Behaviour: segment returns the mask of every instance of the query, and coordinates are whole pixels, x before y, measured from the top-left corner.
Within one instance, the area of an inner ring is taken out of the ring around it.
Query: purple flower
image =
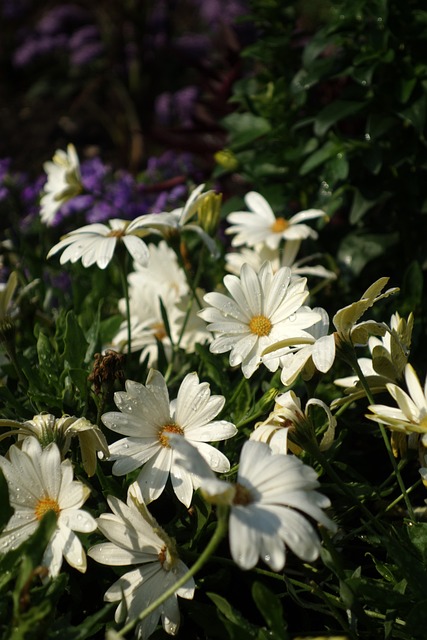
[[[160,123],[165,126],[170,126],[177,124],[183,127],[187,127],[192,125],[192,120],[195,104],[199,93],[197,87],[193,86],[188,86],[174,93],[166,92],[159,95],[155,103],[155,112]]]
[[[71,4],[67,4],[53,8],[42,17],[32,31],[26,30],[21,37],[22,44],[16,50],[13,55],[13,63],[18,67],[25,66],[37,58],[58,51],[70,56],[70,63],[77,65],[81,65],[91,61],[102,53],[103,48],[97,27],[87,23],[90,18],[89,14],[79,6]]]

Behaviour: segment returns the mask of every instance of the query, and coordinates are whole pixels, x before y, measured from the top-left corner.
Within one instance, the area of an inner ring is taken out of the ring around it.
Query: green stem
[[[128,360],[130,357],[132,344],[131,327],[130,301],[129,294],[128,282],[127,277],[128,254],[126,253],[123,257],[119,257],[119,269],[122,288],[126,306],[127,337],[127,346]]]
[[[386,512],[390,510],[400,502],[404,497],[401,493],[393,502],[392,502],[386,507],[385,512]],[[406,490],[406,494],[410,493],[416,488],[422,484],[422,480],[420,479],[413,485]]]
[[[217,511],[218,517],[216,528],[214,534],[206,547],[199,557],[189,570],[174,584],[168,589],[158,598],[149,605],[136,619],[132,620],[117,633],[117,637],[124,637],[126,633],[132,630],[136,624],[140,622],[150,615],[154,611],[164,602],[171,597],[184,585],[200,570],[210,557],[226,534],[228,526],[228,507],[224,505],[218,505]]]
[[[394,472],[409,515],[412,521],[415,521],[415,516],[412,505],[408,496],[407,491],[394,456],[389,438],[384,425],[379,422],[377,422]],[[356,358],[354,358],[353,367],[365,391],[367,397],[370,404],[374,404],[375,402],[368,384],[359,364]]]

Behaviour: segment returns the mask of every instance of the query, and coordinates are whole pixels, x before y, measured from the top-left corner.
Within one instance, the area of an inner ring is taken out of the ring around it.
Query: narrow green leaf
[[[0,531],[4,528],[13,514],[14,510],[11,506],[9,500],[9,495],[7,482],[1,469],[0,470],[0,506],[1,504],[0,513]]]
[[[81,368],[84,362],[88,346],[85,336],[82,330],[73,311],[69,311],[66,317],[66,328],[64,340],[65,344],[64,358],[71,368]]]
[[[364,102],[357,101],[335,100],[321,111],[315,120],[314,129],[315,134],[322,137],[334,124],[350,116],[352,116],[360,112],[365,106]]]
[[[252,597],[258,609],[265,620],[268,627],[272,632],[271,637],[278,640],[284,640],[289,636],[286,634],[287,624],[283,618],[283,611],[281,603],[278,597],[262,583],[257,581],[253,583],[252,590]]]

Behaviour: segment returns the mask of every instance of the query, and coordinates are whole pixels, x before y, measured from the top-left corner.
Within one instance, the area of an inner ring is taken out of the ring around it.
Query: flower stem
[[[122,288],[126,306],[127,337],[127,347],[128,359],[130,358],[132,342],[131,329],[130,302],[127,275],[128,259],[128,255],[126,252],[124,256],[120,256],[119,263],[119,269]]]
[[[181,587],[200,570],[210,557],[226,534],[228,526],[228,506],[224,505],[218,505],[217,510],[218,518],[215,531],[211,539],[204,550],[189,570],[175,583],[158,598],[151,603],[147,608],[143,610],[139,616],[126,624],[117,634],[118,637],[124,637],[128,632],[132,630],[137,623],[142,621],[157,609],[162,603],[175,594],[177,590]]]
[[[377,422],[394,472],[410,518],[415,522],[415,515],[405,486],[393,453],[391,444],[384,425],[379,422]],[[368,384],[357,359],[355,358],[352,365],[364,389],[369,402],[371,405],[375,402]]]

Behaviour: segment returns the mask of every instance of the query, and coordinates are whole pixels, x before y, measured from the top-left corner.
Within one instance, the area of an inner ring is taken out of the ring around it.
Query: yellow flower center
[[[245,506],[253,502],[253,497],[249,489],[241,484],[236,482],[235,487],[235,492],[233,500],[233,504]]]
[[[152,324],[151,328],[154,332],[154,336],[157,340],[162,341],[167,335],[165,329],[164,324],[160,322]]]
[[[269,336],[272,326],[271,321],[266,316],[262,315],[252,317],[249,323],[249,328],[251,332],[259,336]]]
[[[126,230],[124,229],[112,229],[107,235],[107,237],[115,237],[120,239],[126,235]]]
[[[47,496],[40,499],[37,503],[34,510],[35,515],[37,520],[41,520],[44,515],[49,511],[54,511],[57,517],[59,516],[61,510],[58,502],[54,499]]]
[[[159,431],[158,436],[160,444],[164,447],[170,448],[169,439],[166,433],[175,433],[180,435],[184,435],[183,429],[174,423],[170,423],[172,424],[167,424],[162,427]]]
[[[272,225],[271,227],[271,231],[275,233],[281,233],[286,230],[289,226],[289,222],[284,218],[282,217],[278,217]]]

